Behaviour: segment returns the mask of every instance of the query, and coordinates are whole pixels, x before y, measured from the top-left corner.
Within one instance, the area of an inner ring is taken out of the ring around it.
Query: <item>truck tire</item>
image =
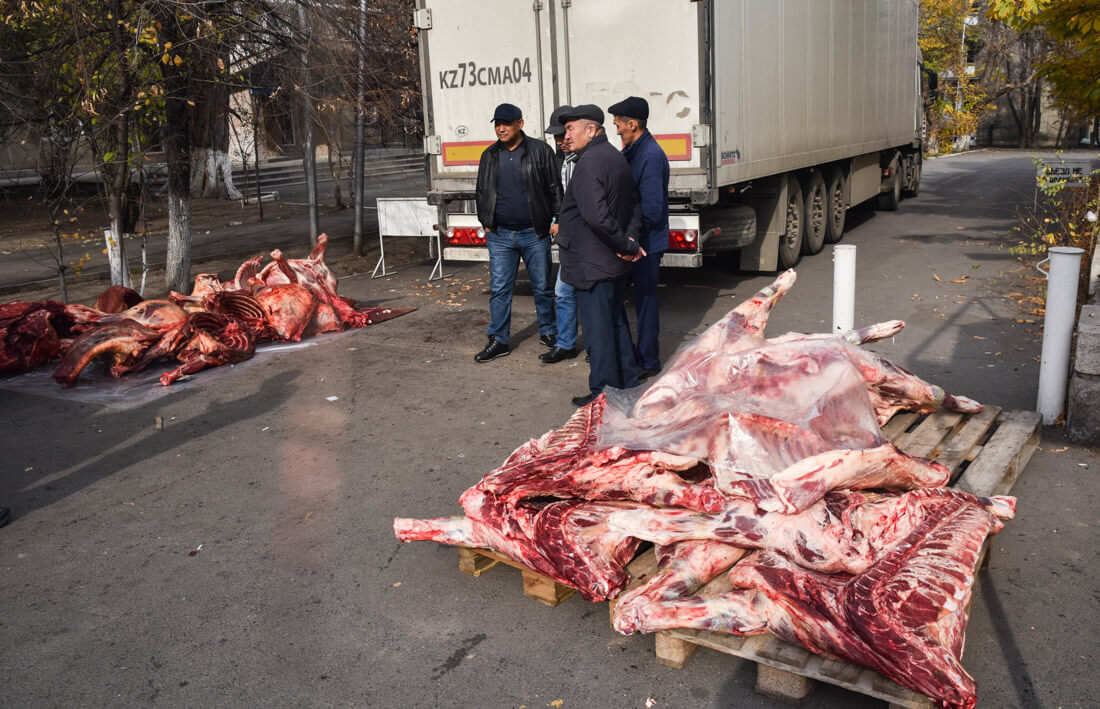
[[[846,186],[844,172],[839,169],[830,169],[826,178],[826,188],[828,217],[826,224],[825,242],[831,244],[839,243],[843,237],[848,206],[845,197]]]
[[[899,167],[900,161],[895,157],[890,163],[891,173],[888,191],[879,194],[876,198],[876,209],[884,211],[896,211],[901,200],[902,179],[900,174]]]
[[[918,152],[908,155],[906,161],[906,180],[902,195],[908,198],[915,197],[919,194],[922,166],[922,154]]]
[[[805,227],[803,231],[802,254],[812,255],[821,251],[824,245],[829,215],[825,180],[820,170],[814,170],[803,186],[804,192],[804,213]]]
[[[788,177],[787,201],[785,212],[785,229],[780,238],[778,253],[778,264],[780,271],[795,267],[801,255],[805,222],[804,213],[804,206],[801,187],[798,179],[793,174]]]

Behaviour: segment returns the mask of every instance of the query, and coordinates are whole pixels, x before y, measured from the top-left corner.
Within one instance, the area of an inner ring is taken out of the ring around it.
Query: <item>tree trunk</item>
[[[223,78],[218,75],[217,62],[228,63],[228,57],[222,57],[213,52],[202,57],[205,65],[198,70],[208,79],[195,87],[201,91],[194,117],[192,141],[194,147],[191,186],[192,193],[197,196],[237,200],[244,197],[233,183],[231,162],[229,158],[229,132],[230,96],[228,86]]]
[[[191,195],[185,176],[181,175],[175,181],[170,177],[167,199],[169,224],[165,278],[165,285],[170,290],[190,295],[191,289]],[[189,167],[180,171],[190,172]]]
[[[304,4],[298,4],[299,28],[302,34],[302,41],[299,58],[300,62],[301,87],[299,91],[299,121],[301,129],[301,143],[307,188],[307,198],[310,222],[310,244],[315,246],[319,232],[318,198],[317,194],[314,135],[313,130],[313,109],[309,57],[309,40],[312,32],[307,8]]]
[[[127,46],[122,37],[120,22],[113,25],[113,38],[119,53],[117,100],[121,110],[110,119],[109,140],[110,159],[104,159],[105,184],[107,193],[110,228],[110,233],[105,235],[110,267],[112,285],[130,286],[129,271],[125,252],[126,196],[129,174],[128,164],[129,150],[129,107],[132,93],[131,70],[128,61]],[[122,18],[121,0],[113,0],[112,7],[116,17]]]
[[[164,143],[168,168],[167,195],[169,225],[165,274],[165,285],[170,290],[186,294],[191,293],[191,247],[192,243],[190,125],[191,112],[181,92],[175,100],[169,99]],[[178,90],[186,85],[186,79],[178,77],[167,82],[172,89]]]
[[[163,138],[167,168],[167,183],[168,231],[165,276],[165,285],[169,290],[187,294],[191,293],[191,254],[192,232],[191,197],[192,132],[193,110],[188,100],[191,92],[190,76],[174,66],[165,69],[166,120],[164,125]],[[179,28],[166,9],[160,19],[165,27]],[[185,41],[185,36],[172,34],[171,39],[180,42]]]

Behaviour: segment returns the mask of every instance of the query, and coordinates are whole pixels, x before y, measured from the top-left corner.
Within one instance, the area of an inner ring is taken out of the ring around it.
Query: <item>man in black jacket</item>
[[[590,356],[589,395],[573,398],[576,406],[586,405],[607,387],[630,388],[638,384],[630,333],[623,306],[629,265],[645,255],[637,239],[641,218],[630,167],[622,154],[611,145],[602,129],[605,114],[595,105],[581,105],[560,118],[566,126],[566,147],[577,155],[576,165],[568,186],[559,219],[560,229],[556,238],[564,282],[575,287],[581,324]]]
[[[560,209],[562,196],[560,177],[552,148],[544,142],[527,138],[522,130],[524,124],[519,107],[505,103],[496,108],[493,120],[498,141],[484,151],[480,160],[476,190],[478,219],[485,230],[490,259],[490,321],[487,344],[474,358],[479,364],[510,354],[510,326],[512,297],[520,257],[524,261],[533,289],[541,344],[548,348],[554,348],[556,337],[553,288],[551,281],[550,228]]]

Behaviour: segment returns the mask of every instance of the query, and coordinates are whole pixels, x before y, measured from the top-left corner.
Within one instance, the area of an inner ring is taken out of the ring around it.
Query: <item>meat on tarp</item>
[[[164,386],[203,369],[242,361],[252,357],[257,343],[275,340],[297,341],[305,336],[371,325],[410,312],[416,308],[362,307],[337,293],[338,281],[323,259],[329,238],[322,233],[307,259],[286,259],[278,249],[271,253],[273,261],[264,268],[261,256],[245,260],[231,280],[222,282],[216,274],[198,274],[190,296],[173,292],[164,300],[144,300],[133,290],[113,285],[102,293],[94,308],[48,301],[0,303],[0,374],[23,372],[61,357],[54,379],[66,387],[75,385],[81,372],[94,360],[106,360],[114,377],[141,370],[160,360],[176,360],[180,365],[159,378]]]

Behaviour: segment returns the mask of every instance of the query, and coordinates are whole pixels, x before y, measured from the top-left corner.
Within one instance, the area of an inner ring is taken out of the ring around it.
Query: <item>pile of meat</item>
[[[978,412],[979,403],[949,394],[857,345],[896,334],[904,324],[896,320],[842,335],[786,335],[766,340],[762,332],[772,307],[792,287],[796,275],[790,270],[681,349],[652,383],[635,391],[606,393],[577,411],[564,426],[521,446],[459,499],[465,516],[394,520],[396,538],[495,550],[598,601],[618,597],[630,579],[625,567],[644,540],[658,546],[659,573],[619,598],[614,610],[614,628],[625,634],[675,628],[699,628],[738,634],[771,633],[821,655],[865,665],[947,707],[971,707],[976,703],[975,684],[960,664],[969,596],[981,547],[1016,511],[1013,497],[982,498],[947,488],[949,471],[935,462],[906,455],[884,439],[880,428],[897,410]],[[726,573],[733,589],[722,595],[693,596],[701,587]]]
[[[253,356],[257,343],[275,340],[298,341],[304,336],[353,328],[360,328],[410,312],[412,308],[358,308],[353,300],[337,295],[337,280],[323,260],[328,237],[322,233],[307,259],[286,259],[279,250],[271,251],[272,261],[265,265],[259,255],[243,263],[231,281],[222,282],[215,274],[199,274],[190,296],[172,292],[167,300],[144,300],[134,291],[116,285],[106,289],[93,308],[50,301],[0,303],[0,374],[26,371],[61,357],[54,379],[66,387],[73,386],[83,369],[96,358],[107,358],[112,376],[139,371],[160,360],[178,360],[179,365],[158,378],[163,386],[207,368],[243,361]]]

